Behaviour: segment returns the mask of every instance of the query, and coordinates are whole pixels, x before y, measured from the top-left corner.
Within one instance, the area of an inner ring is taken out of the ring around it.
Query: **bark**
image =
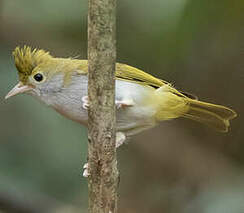
[[[88,170],[90,174],[88,178],[89,202],[89,213],[113,213],[117,212],[117,198],[118,176],[115,142],[115,106],[114,102],[115,98],[115,76],[116,48],[115,30],[116,14],[116,0],[89,0],[88,25],[88,54],[89,68],[88,81],[88,93],[90,104],[88,112],[89,119],[88,124],[88,162],[89,166]]]

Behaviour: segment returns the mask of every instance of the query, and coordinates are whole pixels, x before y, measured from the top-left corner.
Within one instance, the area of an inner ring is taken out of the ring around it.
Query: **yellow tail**
[[[237,114],[232,110],[226,107],[219,105],[212,104],[191,99],[188,98],[187,100],[189,104],[189,107],[187,112],[182,115],[183,117],[191,119],[205,124],[221,132],[227,132],[230,124],[229,125],[229,120],[230,120],[237,116]]]
[[[193,96],[186,93],[182,93],[178,91],[169,85],[165,85],[155,90],[154,101],[158,107],[156,115],[156,119],[159,121],[171,119],[179,117],[183,117],[203,123],[221,132],[227,132],[229,125],[229,121],[238,115],[232,110],[226,107],[219,105],[212,104],[200,101],[193,99]]]

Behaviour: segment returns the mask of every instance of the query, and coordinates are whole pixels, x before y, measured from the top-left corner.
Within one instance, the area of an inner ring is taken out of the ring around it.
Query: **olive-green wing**
[[[136,82],[136,83],[146,85],[151,86],[155,88],[158,88],[164,85],[164,84],[168,84],[167,82],[152,76],[153,75],[151,75],[136,68],[125,64],[117,63],[116,66],[116,78],[119,79]]]
[[[117,79],[125,80],[128,81],[132,81],[136,83],[146,85],[151,86],[155,88],[158,88],[164,85],[164,84],[168,84],[168,82],[164,81],[153,76],[136,68],[125,64],[117,63],[116,64],[116,71],[115,75]],[[87,64],[87,60],[77,60],[77,61],[79,64],[79,68],[77,72],[81,74],[87,74],[88,70]]]
[[[117,63],[116,64],[116,71],[115,76],[116,74],[116,79],[119,79],[133,82],[144,85],[150,86],[156,88],[158,88],[166,84],[170,85],[168,82],[157,78],[153,76],[134,67],[125,64]],[[87,60],[75,60],[77,61],[79,65],[79,69],[76,71],[80,74],[87,74],[88,71]],[[182,92],[178,91],[172,87],[173,91],[172,92],[179,96],[186,97],[197,100],[197,97],[191,94],[186,92]]]
[[[116,78],[119,79],[135,82],[139,84],[147,85],[156,88],[158,88],[166,84],[170,86],[171,86],[172,89],[172,92],[177,95],[183,97],[188,97],[188,98],[197,100],[197,98],[196,96],[191,94],[191,93],[177,91],[177,90],[173,88],[168,82],[157,78],[151,75],[136,68],[125,64],[117,63],[116,66]]]

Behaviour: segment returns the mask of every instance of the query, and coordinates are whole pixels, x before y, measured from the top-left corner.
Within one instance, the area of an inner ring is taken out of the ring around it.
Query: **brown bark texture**
[[[117,213],[117,198],[118,176],[115,141],[115,103],[115,74],[116,52],[115,24],[116,20],[116,0],[89,0],[88,25],[88,59],[89,63],[88,86],[88,93],[90,105],[88,112],[89,119],[88,124],[88,162],[89,166],[88,170],[90,174],[88,178],[89,204],[89,213]]]

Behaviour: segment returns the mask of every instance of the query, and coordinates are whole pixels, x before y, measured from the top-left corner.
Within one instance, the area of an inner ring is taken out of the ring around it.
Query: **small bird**
[[[116,63],[116,81],[115,96],[117,128],[116,139],[116,147],[120,146],[128,136],[134,135],[142,131],[153,127],[162,121],[182,117],[197,121],[205,124],[215,129],[220,132],[228,132],[229,120],[234,118],[237,114],[232,110],[224,106],[199,101],[196,97],[187,93],[176,90],[172,85],[165,81],[152,76],[134,67],[124,64]],[[13,52],[15,64],[18,71],[19,83],[6,95],[6,99],[17,94],[24,93],[32,95],[57,111],[64,116],[83,125],[87,125],[88,121],[88,115],[87,111],[89,106],[88,93],[88,61],[69,58],[56,58],[52,56],[47,52],[41,49],[32,49],[25,45],[23,48],[17,47]]]

